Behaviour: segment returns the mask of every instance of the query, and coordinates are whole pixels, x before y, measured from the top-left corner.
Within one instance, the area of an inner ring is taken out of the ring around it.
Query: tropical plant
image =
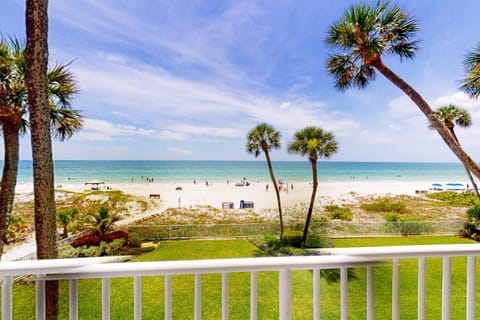
[[[265,156],[270,176],[276,195],[279,213],[280,227],[280,239],[283,239],[284,228],[281,204],[280,193],[273,170],[270,157],[270,149],[278,149],[281,147],[280,138],[280,133],[271,126],[265,123],[260,123],[247,134],[247,143],[246,148],[248,153],[252,154],[256,157],[258,157],[262,151],[265,155]]]
[[[92,214],[86,215],[85,219],[92,234],[98,236],[102,239],[108,231],[109,231],[113,228],[114,224],[120,220],[120,216],[117,214],[110,214],[108,209],[102,206],[98,210],[98,214]]]
[[[62,237],[64,239],[68,237],[68,228],[71,223],[78,213],[78,209],[74,208],[68,208],[70,209],[65,209],[57,211],[57,221],[61,224],[63,228]]]
[[[388,2],[379,1],[374,4],[365,4],[355,5],[346,10],[342,19],[330,26],[326,40],[327,44],[336,51],[329,56],[327,63],[328,71],[335,77],[335,86],[339,91],[344,91],[352,87],[363,88],[367,86],[371,80],[375,79],[376,71],[380,72],[384,76],[407,95],[418,107],[451,150],[470,172],[480,179],[480,167],[462,148],[451,135],[443,123],[437,118],[429,105],[417,91],[385,65],[382,59],[383,54],[397,55],[401,60],[414,58],[416,52],[419,48],[417,40],[412,39],[419,28],[417,20],[397,5],[392,5]]]
[[[27,98],[26,69],[26,58],[24,46],[16,38],[9,41],[0,41],[0,89],[0,123],[3,133],[5,154],[4,155],[4,165],[0,193],[0,239],[4,238],[5,230],[8,226],[9,218],[13,205],[16,182],[18,172],[19,150],[19,134],[25,134],[30,124],[25,117],[28,113],[29,105]],[[47,77],[48,81],[48,99],[51,134],[62,141],[71,137],[82,125],[82,119],[79,111],[70,108],[72,98],[77,92],[75,81],[66,66],[56,65],[48,71]],[[0,256],[3,249],[3,242],[0,242]]]
[[[451,104],[439,107],[434,113],[445,125],[455,140],[456,140],[459,145],[460,143],[457,136],[454,130],[455,125],[465,128],[469,127],[472,123],[471,118],[469,112],[465,109]],[[478,198],[480,199],[480,194],[478,188],[472,175],[469,169],[465,167],[466,172],[468,176],[474,190]],[[432,125],[428,126],[433,129]]]
[[[48,0],[26,0],[26,85],[28,96],[29,117],[31,128],[31,137],[33,168],[34,210],[35,232],[38,259],[50,259],[58,257],[56,238],[54,179],[52,149],[50,128],[47,67],[48,63]],[[46,281],[45,287],[46,293],[45,299],[46,303],[45,312],[46,319],[56,320],[58,316],[58,300],[59,284],[57,280]]]
[[[318,127],[310,126],[298,131],[294,135],[294,141],[288,145],[288,152],[293,153],[297,153],[303,156],[307,156],[311,164],[312,168],[313,188],[303,233],[302,243],[305,247],[307,238],[315,200],[318,185],[317,168],[317,160],[320,158],[330,158],[333,154],[337,152],[338,146],[333,133],[326,131]]]
[[[463,63],[465,68],[466,73],[465,78],[461,82],[461,89],[471,97],[477,99],[480,95],[480,42],[471,52],[467,53]]]

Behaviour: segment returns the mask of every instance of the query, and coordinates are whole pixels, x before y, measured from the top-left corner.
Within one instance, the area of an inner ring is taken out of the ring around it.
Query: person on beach
[[[267,183],[266,186],[266,192],[268,192],[269,185]]]

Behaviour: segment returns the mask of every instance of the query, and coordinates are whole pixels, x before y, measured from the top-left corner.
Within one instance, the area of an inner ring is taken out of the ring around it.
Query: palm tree
[[[284,228],[282,210],[281,206],[280,193],[273,170],[270,157],[270,149],[278,149],[281,147],[280,138],[280,132],[274,129],[273,127],[266,123],[260,123],[247,134],[247,143],[246,148],[248,153],[253,154],[257,158],[262,151],[265,155],[266,160],[273,186],[276,193],[277,203],[279,212],[280,228],[280,240],[283,239]]]
[[[92,234],[97,235],[101,238],[109,231],[111,230],[116,222],[120,220],[120,216],[116,214],[110,214],[108,209],[102,206],[98,210],[98,214],[90,214],[85,217],[87,223],[89,228],[92,232]]]
[[[480,168],[462,148],[452,136],[444,124],[437,118],[429,105],[418,92],[384,64],[382,58],[384,54],[396,55],[401,59],[413,59],[418,48],[418,40],[411,40],[419,28],[416,19],[396,5],[391,5],[387,2],[378,1],[373,5],[363,4],[350,7],[345,13],[342,20],[331,25],[325,42],[337,51],[330,55],[327,63],[328,71],[335,77],[335,86],[338,90],[343,91],[351,87],[364,88],[374,79],[377,71],[383,75],[402,91],[415,103],[451,150],[470,172],[480,179]]]
[[[451,104],[439,107],[435,112],[435,114],[445,125],[448,129],[450,133],[457,142],[459,144],[460,144],[457,136],[454,130],[455,125],[465,128],[471,126],[472,123],[470,115],[466,109]],[[480,199],[480,195],[477,186],[473,177],[469,169],[465,167],[468,176],[473,188],[479,199]],[[429,127],[432,128],[432,126]]]
[[[333,133],[326,131],[318,127],[310,126],[298,131],[294,135],[294,141],[288,145],[288,152],[293,153],[297,153],[303,156],[307,156],[312,166],[313,186],[311,198],[303,233],[302,243],[305,247],[313,210],[318,185],[317,170],[317,160],[320,158],[330,158],[333,154],[337,152],[338,146]]]
[[[0,70],[0,86],[4,89],[0,94],[0,123],[3,133],[5,153],[4,158],[4,165],[0,193],[0,239],[4,239],[0,243],[0,257],[3,250],[3,245],[5,241],[5,234],[13,205],[18,170],[19,152],[19,135],[26,133],[29,124],[25,117],[28,111],[27,90],[25,80],[26,69],[25,56],[25,50],[17,39],[12,39],[9,43],[0,42],[1,61],[3,66]],[[48,71],[48,88],[50,112],[51,134],[62,141],[71,137],[82,125],[82,119],[79,111],[70,108],[71,99],[77,91],[75,81],[66,66],[56,65]]]
[[[466,71],[465,79],[462,80],[461,84],[461,88],[471,97],[476,99],[476,98],[480,97],[480,42],[471,52],[467,53],[466,57],[464,60],[464,64]]]
[[[64,209],[57,212],[57,221],[63,226],[63,230],[62,237],[64,239],[68,237],[68,227],[78,213],[78,211],[75,207],[70,209]]]
[[[48,89],[47,67],[48,63],[48,0],[26,0],[26,85],[28,96],[29,117],[31,128],[31,139],[33,164],[34,208],[35,231],[38,259],[49,259],[57,257],[55,206],[53,161],[50,128]],[[52,320],[57,319],[58,311],[58,281],[47,281],[45,285],[46,295],[46,318]]]

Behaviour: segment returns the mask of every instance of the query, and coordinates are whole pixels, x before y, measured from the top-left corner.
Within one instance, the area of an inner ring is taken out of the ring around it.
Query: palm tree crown
[[[329,72],[334,75],[336,81],[335,86],[342,91],[352,87],[363,88],[368,85],[369,81],[375,79],[375,64],[381,61],[382,53],[397,55],[402,59],[407,58],[413,58],[418,48],[418,40],[411,40],[418,28],[417,20],[396,5],[390,6],[389,2],[379,2],[373,5],[365,4],[350,7],[345,13],[343,19],[330,26],[326,42],[341,53],[330,55],[327,64]]]
[[[446,126],[449,130],[453,129],[455,125],[465,128],[471,126],[472,122],[469,112],[465,109],[452,104],[447,105],[439,107],[434,113],[441,121],[443,121]]]
[[[463,63],[466,71],[465,79],[462,80],[461,85],[461,89],[465,91],[470,97],[475,98],[480,97],[480,42],[471,52],[467,53]]]
[[[311,162],[316,161],[321,157],[328,158],[335,153],[336,153],[338,146],[333,133],[326,131],[319,127],[309,126],[295,133],[293,142],[288,145],[288,152],[293,153],[298,153],[303,156],[307,156]]]
[[[254,154],[255,157],[258,157],[262,151],[269,151],[272,149],[278,149],[281,147],[280,138],[280,133],[267,123],[261,123],[251,130],[247,135],[247,143],[246,148],[248,153]]]

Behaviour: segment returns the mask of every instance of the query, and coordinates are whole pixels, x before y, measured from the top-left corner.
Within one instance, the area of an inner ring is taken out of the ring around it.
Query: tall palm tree
[[[34,213],[37,254],[38,259],[49,259],[57,257],[55,206],[53,161],[49,114],[50,110],[48,95],[48,80],[47,76],[48,68],[48,0],[26,0],[26,84],[28,95],[29,118],[31,127],[31,137],[33,168],[34,202]],[[46,292],[46,318],[50,320],[56,320],[58,313],[58,281],[47,281],[45,286]]]
[[[461,88],[471,97],[476,99],[480,97],[480,42],[471,52],[467,53],[463,63],[465,68],[466,72],[465,78],[461,82]]]
[[[248,153],[253,154],[257,158],[262,151],[265,155],[265,156],[270,176],[276,195],[279,213],[280,227],[280,240],[283,240],[284,227],[280,195],[277,183],[273,170],[270,157],[270,149],[278,149],[281,147],[280,136],[280,132],[274,129],[273,127],[266,123],[260,123],[247,134],[247,143],[246,148]]]
[[[18,40],[13,39],[9,42],[0,42],[1,53],[0,60],[4,62],[0,71],[0,86],[4,89],[0,94],[0,123],[3,133],[5,154],[4,155],[4,165],[0,193],[0,239],[4,239],[13,204],[18,171],[19,151],[19,135],[26,133],[29,124],[25,117],[28,111],[27,90],[25,80],[26,75],[25,50]],[[50,112],[51,134],[62,141],[71,137],[82,125],[82,119],[79,111],[70,108],[72,98],[77,92],[75,81],[66,66],[56,65],[48,71],[48,89]],[[0,257],[2,253],[4,241],[0,241]]]
[[[307,156],[311,164],[312,168],[313,188],[306,220],[304,228],[302,242],[305,247],[306,243],[316,195],[318,185],[317,170],[317,160],[320,158],[330,158],[332,154],[337,153],[338,145],[332,132],[325,131],[321,128],[313,126],[310,126],[298,131],[294,135],[294,141],[288,145],[288,152],[293,153],[297,153],[303,156]]]
[[[480,167],[462,148],[452,136],[444,124],[437,118],[429,105],[417,91],[385,65],[382,59],[383,54],[397,55],[400,59],[413,59],[418,48],[418,41],[412,39],[419,28],[416,19],[396,5],[392,5],[388,2],[379,1],[372,5],[364,4],[353,6],[346,10],[342,19],[330,26],[326,41],[335,51],[329,58],[327,63],[328,71],[335,77],[335,85],[338,90],[343,91],[351,87],[364,88],[375,78],[377,70],[402,91],[415,103],[444,141],[465,167],[480,179]]]
[[[466,109],[450,104],[448,105],[439,107],[434,113],[445,125],[455,140],[456,140],[459,145],[460,143],[457,136],[454,130],[455,125],[466,128],[472,125],[472,123],[470,115]],[[480,199],[480,194],[478,188],[472,175],[469,169],[465,167],[468,176],[474,190],[478,198]],[[431,124],[429,128],[432,128]]]

